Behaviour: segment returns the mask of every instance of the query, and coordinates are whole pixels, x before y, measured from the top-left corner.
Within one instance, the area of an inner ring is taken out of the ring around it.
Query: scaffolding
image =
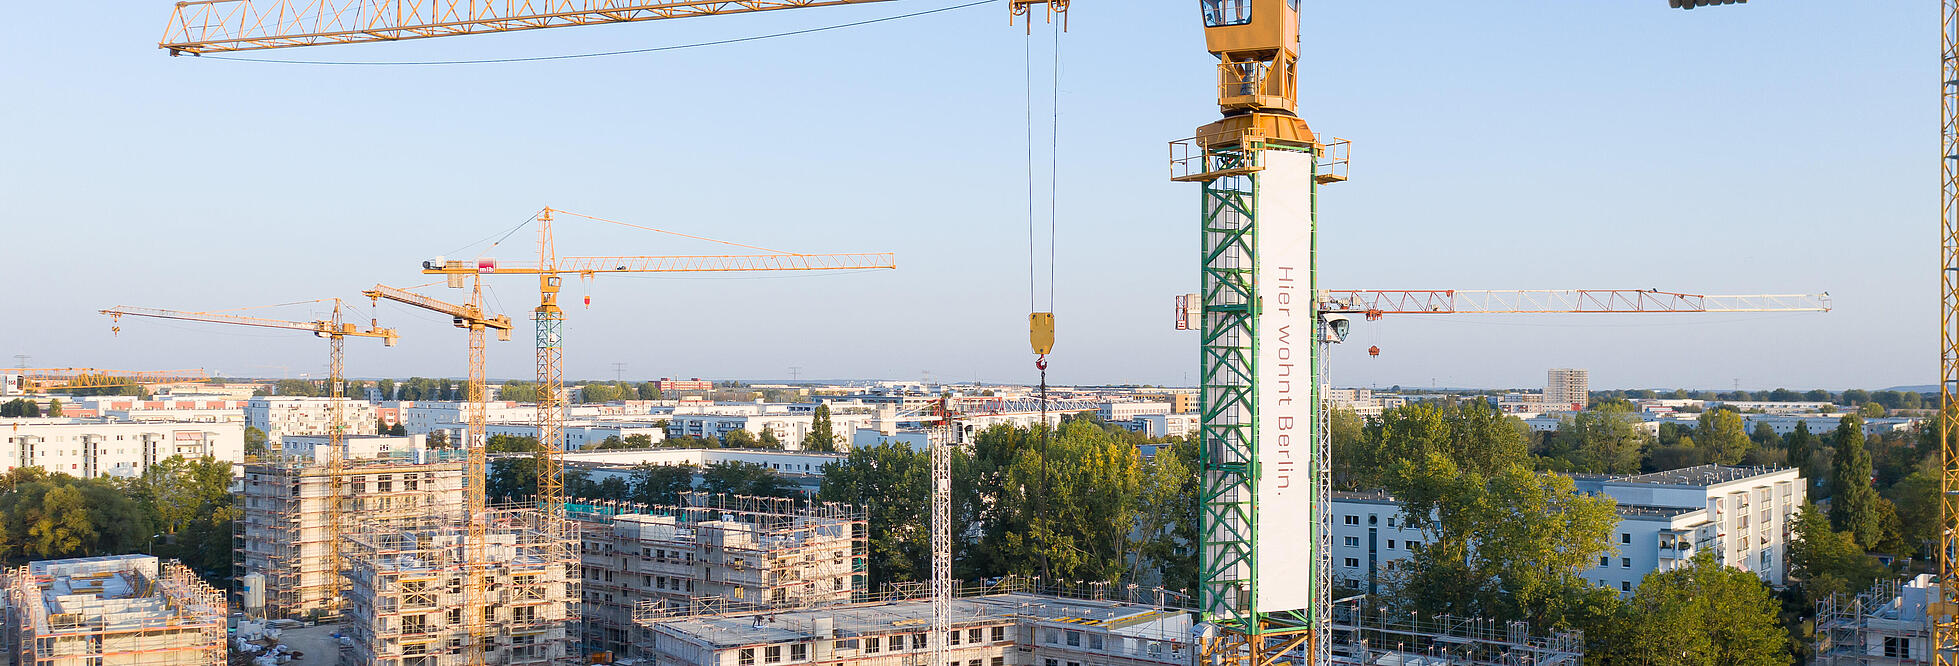
[[[1815,664],[1826,666],[1898,666],[1931,664],[1931,623],[1925,607],[1936,596],[1928,573],[1908,582],[1895,579],[1880,581],[1864,592],[1854,595],[1839,593],[1819,601],[1815,618]]]
[[[1366,594],[1333,601],[1331,617],[1330,663],[1369,666],[1377,664],[1448,664],[1458,666],[1581,666],[1585,649],[1581,631],[1554,631],[1536,634],[1526,622],[1505,622],[1447,615],[1427,616],[1400,613],[1374,604]]]
[[[691,492],[682,494],[680,505],[668,506],[609,501],[571,503],[566,515],[580,525],[585,595],[583,638],[587,651],[625,653],[633,641],[636,611],[643,605],[680,613],[723,607],[788,609],[847,603],[863,590],[868,546],[865,510],[846,504]]]
[[[162,563],[150,556],[126,555],[36,562],[9,570],[6,575],[7,621],[7,648],[13,663],[25,666],[221,666],[226,660],[225,639],[227,612],[224,595],[177,562]]]
[[[234,497],[241,518],[234,522],[234,571],[237,581],[254,572],[265,577],[265,616],[294,618],[334,608],[331,597],[338,572],[330,571],[328,543],[332,485],[325,465],[285,462],[246,465],[243,490]],[[430,515],[445,515],[463,508],[463,479],[461,462],[419,463],[399,460],[377,459],[349,461],[343,466],[342,505],[354,515],[381,520]]]
[[[488,562],[477,566],[485,597],[480,633],[487,641],[472,644],[470,626],[462,616],[471,567],[465,542],[472,531],[462,513],[360,522],[347,538],[347,633],[353,645],[342,661],[351,664],[391,663],[406,666],[446,666],[470,662],[469,649],[482,650],[480,663],[504,665],[574,663],[567,627],[578,615],[578,542],[576,525],[531,507],[494,507],[483,513],[484,549]]]

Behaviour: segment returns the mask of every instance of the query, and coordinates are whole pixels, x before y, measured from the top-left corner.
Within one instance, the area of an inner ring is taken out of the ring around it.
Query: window
[[[977,644],[982,642],[983,629],[978,628],[973,628],[968,630],[967,641],[970,644]],[[978,666],[976,663],[972,666]]]
[[[1910,637],[1884,636],[1883,654],[1887,658],[1906,659],[1910,658]]]
[[[1390,550],[1396,548],[1396,540],[1390,538],[1387,542],[1386,548]]]
[[[1599,566],[1604,567],[1609,565],[1609,556],[1599,556]]]
[[[875,637],[865,638],[864,650],[867,654],[878,653],[882,645],[882,641]]]
[[[1058,661],[1054,659],[1044,659],[1044,666],[1059,666]]]
[[[1004,631],[1005,627],[996,626],[991,628],[990,634],[991,636],[991,641],[995,642],[1004,641]]]
[[[905,635],[893,635],[888,638],[887,642],[889,650],[894,652],[905,650]]]
[[[1343,563],[1344,566],[1350,568],[1355,568],[1359,566],[1359,560],[1356,558],[1344,558]]]
[[[1621,581],[1620,586],[1622,591],[1631,591],[1631,585],[1630,581]]]
[[[782,651],[780,646],[766,646],[764,654],[764,662],[772,664],[782,662]]]
[[[1621,533],[1620,535],[1622,544],[1631,544],[1631,535],[1628,533]]]
[[[1359,547],[1359,540],[1357,536],[1348,536],[1343,538],[1343,546],[1350,547]]]
[[[1043,643],[1052,645],[1059,643],[1059,633],[1056,629],[1043,629]]]
[[[967,662],[967,666],[981,666],[981,659],[972,659]]]
[[[1076,631],[1068,631],[1066,634],[1066,645],[1073,647],[1079,647],[1082,643],[1082,632]]]
[[[797,643],[790,646],[790,659],[793,661],[801,661],[807,659],[807,655],[808,649],[807,644],[801,643]]]
[[[991,657],[990,666],[1004,666],[1004,657],[1000,656]]]
[[[948,632],[948,645],[956,646],[961,644],[961,632],[957,630],[952,630]]]
[[[1347,515],[1343,517],[1343,524],[1348,525],[1359,525],[1359,517],[1355,515]]]
[[[922,633],[916,633],[911,635],[912,636],[911,645],[911,649],[915,650],[924,649],[926,646],[926,634]]]
[[[1088,634],[1088,647],[1092,650],[1104,650],[1104,638],[1101,634]]]
[[[1629,557],[1621,557],[1621,568],[1626,569],[1630,569],[1632,565],[1631,561]]]
[[[739,666],[753,666],[755,662],[755,653],[753,648],[741,648],[738,653],[738,662]]]

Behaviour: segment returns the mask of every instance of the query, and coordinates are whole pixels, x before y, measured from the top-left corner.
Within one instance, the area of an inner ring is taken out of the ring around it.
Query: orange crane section
[[[383,328],[373,321],[366,329],[344,321],[341,299],[334,298],[309,301],[315,303],[331,303],[331,315],[328,319],[309,321],[290,321],[214,312],[201,312],[122,306],[98,311],[118,323],[111,330],[119,334],[121,317],[130,316],[302,331],[327,339],[330,347],[329,384],[331,422],[328,435],[327,472],[329,483],[327,546],[328,563],[327,594],[329,608],[337,609],[339,604],[341,549],[341,536],[343,527],[344,475],[344,340],[348,337],[378,338],[388,347],[394,347],[400,337],[394,329]]]
[[[122,386],[145,386],[208,381],[209,376],[203,369],[159,371],[128,371],[91,368],[20,368],[0,370],[0,374],[18,375],[20,384],[16,388],[23,392],[49,392],[65,390],[97,388],[112,388]]]

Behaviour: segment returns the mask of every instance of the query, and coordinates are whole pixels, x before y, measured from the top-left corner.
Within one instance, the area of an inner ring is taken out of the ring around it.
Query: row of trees
[[[1753,391],[1738,390],[1725,392],[1676,390],[1670,391],[1642,390],[1620,390],[1594,391],[1589,394],[1595,400],[1630,399],[1678,399],[1771,402],[1832,402],[1843,405],[1859,406],[1874,402],[1887,409],[1924,409],[1935,408],[1937,401],[1936,394],[1891,390],[1871,391],[1857,389],[1835,392],[1819,389],[1801,391],[1779,388],[1771,390]]]
[[[63,413],[63,406],[59,398],[51,399],[45,412],[38,401],[24,398],[17,398],[0,404],[0,418],[15,417],[61,417]]]
[[[16,468],[0,478],[0,557],[11,562],[143,552],[180,560],[213,582],[229,577],[231,569],[231,522],[238,516],[229,492],[231,465],[211,458],[191,459],[172,457],[147,467],[143,475],[130,479],[83,479],[63,474],[50,474],[37,467]]]
[[[684,492],[699,490],[707,493],[772,497],[798,497],[802,494],[795,484],[768,467],[752,463],[724,462],[705,466],[640,464],[626,477],[611,475],[594,482],[589,473],[579,470],[565,472],[565,496],[586,500],[614,500],[656,505],[678,505]],[[537,491],[535,458],[501,458],[493,463],[486,486],[487,496],[499,501],[517,501],[533,497]]]

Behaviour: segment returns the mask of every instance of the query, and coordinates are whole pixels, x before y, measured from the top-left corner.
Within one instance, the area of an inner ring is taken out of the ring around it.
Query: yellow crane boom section
[[[135,316],[190,321],[219,323],[312,332],[323,337],[335,335],[351,337],[381,338],[386,346],[394,346],[399,336],[395,329],[372,326],[368,329],[361,329],[354,323],[338,323],[324,320],[310,321],[291,321],[207,312],[197,312],[125,306],[118,306],[98,312],[118,320],[122,316]]]
[[[618,23],[823,6],[863,4],[887,0],[271,0],[191,0],[178,2],[159,47],[180,55],[353,43],[379,42],[584,25]]]
[[[361,292],[371,299],[385,299],[452,316],[457,327],[468,328],[473,325],[498,331],[499,340],[508,340],[513,326],[507,315],[488,315],[478,306],[471,304],[451,304],[410,291],[377,283],[373,288]]]
[[[894,253],[844,253],[837,254],[696,255],[666,256],[588,256],[556,257],[554,268],[540,268],[536,262],[471,262],[449,261],[438,264],[431,262],[424,265],[424,274],[564,274],[674,272],[737,272],[896,269]]]
[[[103,388],[134,385],[153,385],[208,381],[209,375],[203,369],[157,371],[128,371],[93,368],[24,368],[5,371],[22,376],[25,391],[45,391],[87,388]]]

